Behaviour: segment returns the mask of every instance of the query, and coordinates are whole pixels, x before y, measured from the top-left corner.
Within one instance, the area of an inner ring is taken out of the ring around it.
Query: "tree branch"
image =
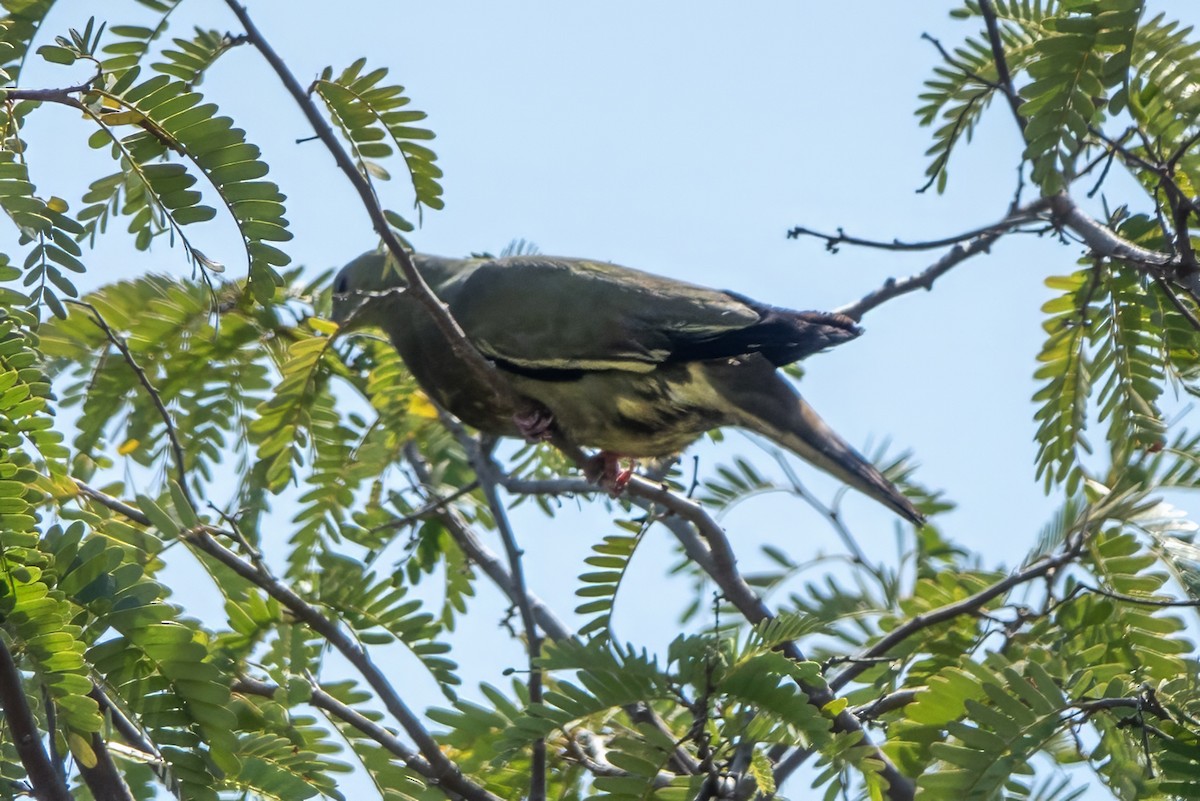
[[[20,671],[4,638],[0,635],[0,704],[15,747],[32,787],[32,794],[37,801],[71,801],[71,795],[62,777],[54,766],[42,744],[42,736],[26,697]]]
[[[496,482],[491,478],[498,470],[489,453],[480,447],[472,451],[472,458],[484,494],[506,553],[515,597],[514,602],[519,612],[526,638],[528,657],[528,688],[530,704],[540,704],[543,699],[543,679],[541,666],[538,662],[541,652],[541,641],[524,577],[523,552],[519,547],[505,508],[499,499]],[[546,801],[546,744],[544,738],[539,737],[532,743],[528,800],[533,801]]]
[[[636,499],[660,506],[673,514],[661,520],[681,543],[689,557],[710,575],[725,596],[753,626],[770,620],[774,617],[763,601],[739,573],[733,551],[723,529],[698,505],[636,475],[627,487],[627,492]],[[888,797],[893,801],[910,801],[915,795],[915,786],[873,742],[860,721],[845,708],[833,718],[834,731],[860,734],[860,743],[873,751],[872,757],[881,763],[880,775],[889,783]],[[822,711],[835,697],[831,687],[818,686],[797,682],[811,704]],[[786,642],[777,648],[789,658],[799,662],[808,660],[795,642]]]
[[[954,236],[919,242],[883,241],[847,236],[840,228],[835,236],[796,226],[788,232],[789,239],[806,235],[824,239],[828,250],[835,251],[838,244],[842,244],[897,251],[927,250],[952,245],[952,249],[931,266],[920,272],[901,280],[890,278],[878,289],[872,291],[856,302],[845,305],[835,311],[859,321],[865,313],[890,300],[918,289],[930,290],[937,279],[965,260],[988,250],[1003,235],[1011,232],[1020,225],[1038,220],[1052,205],[1050,198],[1042,198],[1025,206],[1013,210],[1001,220]]]
[[[314,704],[331,712],[375,739],[428,779],[434,780],[442,787],[470,801],[503,801],[464,777],[455,764],[442,754],[440,747],[391,686],[363,649],[341,630],[337,624],[324,616],[285,585],[238,556],[214,540],[211,533],[235,539],[233,533],[207,526],[183,533],[184,540],[213,557],[242,577],[264,590],[337,649],[363,676],[384,704],[418,746],[422,757],[396,741],[386,742],[376,735],[386,731],[364,718],[360,722],[358,714],[329,696]],[[76,479],[80,494],[142,525],[151,526],[151,522],[141,511]],[[263,686],[246,678],[245,691],[254,693]],[[369,726],[361,725],[364,720]]]
[[[440,518],[452,537],[474,562],[479,565],[513,604],[517,604],[517,585],[499,557],[483,545],[471,528],[453,508],[445,508]],[[528,486],[544,482],[528,482],[516,479],[500,470],[491,459],[479,458],[480,444],[453,421],[448,421],[452,430],[470,455],[473,463],[487,474],[487,480],[515,494],[528,494]],[[526,588],[524,592],[539,627],[554,641],[565,641],[576,637],[534,593]],[[624,710],[632,721],[655,727],[667,740],[674,741],[678,739],[656,712],[646,703],[625,705]],[[535,491],[544,494],[560,494],[570,492],[597,492],[596,486],[581,479],[549,480],[552,489],[541,488]],[[431,477],[428,467],[414,443],[408,443],[404,453],[421,483],[430,488]],[[673,757],[674,766],[680,774],[695,775],[699,770],[699,764],[682,745],[676,745]]]
[[[195,503],[188,485],[184,451],[172,418],[161,396],[151,382],[144,370],[134,358],[127,345],[108,324],[95,306],[82,301],[68,300],[68,302],[88,309],[91,313],[94,324],[101,329],[109,341],[120,353],[126,363],[134,373],[139,383],[147,393],[163,421],[175,464],[179,487],[190,504],[195,508]]]
[[[774,615],[736,569],[736,558],[722,528],[697,504],[672,492],[664,486],[635,475],[625,489],[627,496],[637,505],[651,513],[665,509],[671,513],[660,520],[678,539],[689,559],[711,576],[724,595],[752,625],[770,620]],[[899,772],[887,757],[873,745],[862,724],[844,709],[834,720],[834,729],[843,732],[861,732],[864,744],[875,749],[874,757],[884,765],[881,773],[890,784],[889,797],[893,801],[907,801],[913,798],[915,790],[913,783]],[[559,492],[595,492],[597,488],[583,480],[522,481],[502,479],[498,481],[507,491],[521,493],[552,490]],[[800,684],[811,704],[820,709],[835,698],[828,688]],[[780,645],[779,650],[794,661],[807,661],[795,643]]]
[[[310,681],[311,691],[309,704],[326,712],[365,734],[421,775],[428,777],[433,775],[434,769],[424,758],[389,731],[329,694],[314,682]],[[276,684],[250,677],[241,677],[232,684],[231,691],[238,693],[272,698],[279,688]]]
[[[857,301],[835,309],[834,313],[843,314],[856,321],[860,321],[865,313],[895,298],[919,289],[932,290],[934,282],[957,265],[978,254],[988,252],[992,245],[1004,235],[998,232],[982,235],[966,245],[958,244],[931,266],[920,272],[899,280],[890,278],[879,288],[870,292]]]
[[[835,236],[799,226],[795,226],[787,232],[787,238],[794,239],[807,236],[825,240],[827,251],[836,252],[839,245],[844,244],[860,247],[904,252],[933,250],[961,243],[991,234],[1003,234],[1020,224],[1037,219],[1038,213],[1048,206],[1048,202],[1041,200],[1019,209],[997,222],[955,235],[938,239],[908,242],[897,239],[889,241],[867,239],[848,235],[839,227]]]
[[[1180,258],[1147,249],[1120,237],[1105,225],[1087,215],[1067,193],[1060,193],[1047,198],[1053,221],[1074,232],[1097,255],[1129,262],[1136,267],[1150,271],[1175,269],[1184,266]],[[1184,285],[1194,290],[1200,287],[1192,275]]]
[[[896,691],[878,698],[874,701],[855,708],[853,713],[862,720],[873,720],[886,713],[906,706],[914,700],[918,690],[914,689],[906,689]]]
[[[511,603],[516,604],[519,593],[517,585],[501,558],[485,545],[461,516],[441,498],[433,496],[427,507],[432,506],[440,510],[439,517],[455,541],[473,563],[479,566]],[[524,592],[538,626],[553,640],[567,640],[574,637],[573,633],[540,598],[526,588]],[[432,479],[427,465],[414,444],[410,442],[405,447],[405,455],[414,470],[419,481],[427,488],[431,486]]]
[[[114,762],[103,738],[97,732],[91,735],[91,747],[96,757],[96,765],[89,767],[81,762],[77,762],[81,776],[91,792],[94,801],[135,801],[134,796]]]
[[[830,688],[837,691],[871,666],[873,659],[887,655],[895,646],[922,630],[953,619],[961,615],[975,613],[987,603],[1016,587],[1052,572],[1076,559],[1080,555],[1081,542],[1077,542],[1058,555],[1046,557],[973,595],[961,600],[915,616],[890,631],[872,646],[856,656],[854,661],[829,682]]]
[[[997,70],[999,87],[1006,97],[1015,120],[1024,135],[1028,123],[1020,112],[1021,100],[1015,89],[1006,59],[1003,43],[995,10],[991,0],[979,0],[980,10],[984,18],[993,57]]]
[[[1037,220],[1045,220],[1074,232],[1096,255],[1123,261],[1156,277],[1168,276],[1193,293],[1200,292],[1200,273],[1181,274],[1186,266],[1181,258],[1150,250],[1120,237],[1109,228],[1086,214],[1067,193],[1040,198],[1018,209],[998,222],[958,236],[929,242],[943,243],[954,242],[954,247],[930,267],[904,279],[889,278],[880,288],[873,290],[858,300],[834,310],[859,321],[869,311],[895,298],[920,289],[931,289],[935,281],[954,267],[971,257],[987,251],[1002,236],[1013,231],[1017,226]],[[895,250],[922,249],[929,243],[888,243],[840,235],[836,237],[796,227],[801,234],[824,238],[828,241]],[[1200,330],[1200,321],[1168,291],[1175,306]]]

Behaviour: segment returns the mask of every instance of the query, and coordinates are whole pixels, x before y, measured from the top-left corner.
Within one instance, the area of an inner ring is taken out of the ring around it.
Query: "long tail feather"
[[[739,375],[737,381],[720,381],[722,392],[733,401],[739,412],[739,424],[774,441],[816,466],[884,505],[912,523],[922,526],[924,518],[908,499],[871,464],[826,424],[789,384],[772,370],[770,377]]]
[[[790,417],[788,428],[780,430],[763,430],[759,431],[813,464],[883,504],[914,524],[923,525],[924,518],[908,499],[869,462],[835,433],[801,397],[797,396],[796,413]]]

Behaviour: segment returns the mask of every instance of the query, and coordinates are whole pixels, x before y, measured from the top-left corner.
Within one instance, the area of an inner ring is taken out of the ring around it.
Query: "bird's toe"
[[[529,442],[539,442],[548,440],[553,437],[553,428],[555,420],[553,414],[543,406],[534,405],[513,415],[513,421],[521,435]]]

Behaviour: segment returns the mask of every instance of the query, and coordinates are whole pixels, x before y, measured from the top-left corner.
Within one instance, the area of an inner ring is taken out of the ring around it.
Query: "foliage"
[[[1090,778],[1122,800],[1200,796],[1200,669],[1192,639],[1200,593],[1199,527],[1157,495],[1200,488],[1200,436],[1169,425],[1163,402],[1171,389],[1200,395],[1200,312],[1193,238],[1200,170],[1200,41],[1138,0],[968,0],[955,16],[973,27],[956,47],[942,48],[917,114],[932,131],[928,185],[946,189],[951,156],[963,149],[985,113],[1011,113],[1025,140],[1018,162],[1049,204],[1121,165],[1144,193],[1087,225],[1042,205],[999,226],[1009,234],[1034,221],[1085,240],[1089,254],[1052,276],[1035,376],[1036,476],[1061,505],[1021,566],[991,569],[951,540],[941,521],[953,502],[920,484],[908,456],[875,459],[931,521],[899,535],[895,560],[861,550],[834,502],[819,501],[783,463],[775,474],[743,458],[697,473],[689,489],[678,469],[615,500],[566,475],[567,458],[546,446],[524,448],[504,463],[490,443],[438,412],[388,342],[329,323],[331,278],[290,267],[284,194],[250,135],[195,90],[233,48],[264,45],[253,33],[200,29],[174,36],[171,0],[117,4],[79,30],[46,30],[51,0],[0,0],[0,78],[8,97],[0,112],[0,203],[21,253],[0,260],[0,646],[16,667],[0,671],[3,698],[25,698],[38,731],[23,737],[19,710],[7,706],[0,729],[0,797],[53,791],[29,785],[38,751],[81,797],[98,797],[98,775],[119,774],[132,798],[347,798],[356,779],[387,799],[805,797],[804,780],[825,797],[1075,800]],[[398,171],[418,213],[443,208],[442,171],[406,90],[360,58],[339,73],[328,67],[297,100],[329,123],[327,140],[380,218],[380,236],[411,233],[415,223],[383,207],[380,184]],[[491,497],[554,514],[570,501],[608,510],[618,530],[598,536],[574,581],[579,629],[572,630],[521,584],[519,543],[493,553],[492,535],[508,536],[507,507]],[[844,546],[801,561],[774,540],[763,547],[770,568],[743,577],[722,527],[729,511],[769,493],[815,509]],[[36,153],[21,139],[26,121],[48,104],[68,105],[90,125],[88,143],[113,164],[85,185],[80,209],[34,186]],[[678,543],[683,629],[662,654],[620,638],[626,588],[647,566],[639,552],[664,532]],[[532,653],[510,683],[463,690],[449,636],[466,616],[502,624]],[[178,245],[192,281],[151,274],[80,294],[73,282],[118,220],[138,249]],[[91,72],[71,89],[38,93],[17,80],[31,57]],[[197,247],[215,220],[236,228],[246,263],[228,270]],[[416,681],[437,688],[446,706],[415,714],[404,701]],[[1102,428],[1106,447],[1094,449],[1087,428]],[[221,613],[191,617],[204,600]],[[201,580],[179,585],[180,566]],[[517,624],[528,612],[538,636]]]

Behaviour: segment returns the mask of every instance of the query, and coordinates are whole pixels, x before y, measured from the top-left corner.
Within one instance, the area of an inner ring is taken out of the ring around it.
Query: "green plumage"
[[[414,253],[413,262],[476,347],[507,378],[515,393],[547,409],[556,430],[573,443],[628,457],[664,456],[680,451],[706,431],[731,424],[763,435],[857,488],[915,523],[922,517],[893,485],[822,422],[775,368],[853,338],[861,333],[852,320],[839,315],[778,309],[729,292],[713,290],[607,263],[538,256],[520,256],[498,259],[450,259]],[[399,272],[379,253],[368,253],[348,264],[335,280],[334,318],[340,323],[383,327],[418,382],[435,401],[466,423],[486,432],[510,437],[523,434],[511,408],[498,408],[489,391],[454,357],[426,309],[407,292]]]

